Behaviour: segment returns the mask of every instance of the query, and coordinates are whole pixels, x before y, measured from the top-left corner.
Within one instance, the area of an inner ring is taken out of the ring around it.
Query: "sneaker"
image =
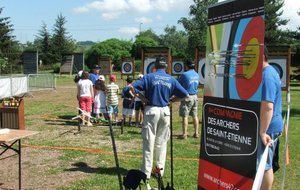
[[[93,125],[90,121],[89,123],[88,121],[87,126],[93,126]]]
[[[180,139],[186,140],[187,139],[187,135],[183,134],[184,135],[180,135],[179,138]]]
[[[194,133],[193,137],[195,138],[199,138],[199,134],[198,133]]]

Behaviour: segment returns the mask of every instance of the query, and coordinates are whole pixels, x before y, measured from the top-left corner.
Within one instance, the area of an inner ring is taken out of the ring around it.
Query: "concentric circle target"
[[[147,74],[150,73],[152,73],[154,71],[155,65],[155,61],[154,61],[150,63],[149,63],[146,69]]]
[[[279,64],[272,62],[268,63],[277,71],[280,77],[281,80],[283,77],[283,70]]]
[[[128,73],[126,74],[132,73],[132,68],[133,70],[132,65],[132,63],[128,62],[124,62],[122,67],[123,73]]]
[[[241,99],[248,99],[252,97],[258,89],[260,85],[262,77],[262,70],[263,52],[263,48],[262,44],[264,43],[264,22],[263,18],[259,16],[260,17],[255,17],[249,22],[244,31],[240,43],[240,49],[239,47],[240,56],[238,56],[237,62],[238,64],[236,70],[237,77],[236,82],[237,91]],[[244,77],[238,77],[242,75]]]

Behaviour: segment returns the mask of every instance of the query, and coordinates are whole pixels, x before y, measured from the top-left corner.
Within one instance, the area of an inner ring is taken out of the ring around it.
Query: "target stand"
[[[196,68],[195,68],[199,75],[200,79],[200,87],[203,88],[205,81],[205,62],[206,64],[205,49],[206,49],[205,46],[202,46],[195,48],[195,56],[196,64]]]
[[[183,58],[174,57],[173,59],[172,57],[172,76],[178,76],[184,73],[184,62]]]
[[[151,73],[155,71],[155,64],[156,58],[160,57],[164,57],[166,61],[167,65],[167,67],[166,72],[170,74],[171,74],[171,52],[170,48],[166,47],[144,47],[142,50],[142,62],[141,73],[145,74],[143,75]]]
[[[112,61],[110,57],[98,57],[98,64],[100,67],[101,68],[100,73],[102,75],[111,75],[112,71]]]
[[[124,58],[122,59],[121,72],[121,79],[123,79],[123,75],[132,75],[134,79],[135,71],[135,62],[134,58]]]
[[[273,66],[278,73],[280,77],[281,81],[281,87],[283,91],[287,91],[288,88],[290,84],[290,74],[289,70],[291,62],[291,50],[290,46],[268,46],[269,55],[269,59],[268,61],[271,66]]]

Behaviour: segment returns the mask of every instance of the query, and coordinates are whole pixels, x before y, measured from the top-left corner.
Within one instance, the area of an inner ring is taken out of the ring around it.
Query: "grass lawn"
[[[24,189],[49,189],[70,190],[85,189],[114,190],[119,189],[114,158],[108,126],[81,127],[81,133],[77,133],[77,121],[71,120],[77,113],[76,87],[72,77],[66,76],[61,76],[57,78],[57,87],[56,91],[49,91],[33,92],[31,97],[25,97],[25,111],[26,129],[40,132],[36,135],[23,140],[22,165],[23,163],[22,180]],[[178,109],[179,103],[175,103],[173,107],[173,117],[174,169],[174,185],[175,189],[197,189],[198,167],[200,140],[190,137],[186,140],[180,140],[176,137],[181,134],[181,120],[178,115]],[[298,143],[300,130],[299,126],[300,110],[300,82],[292,82],[291,87],[291,113],[289,133],[289,141],[290,163],[286,168],[285,189],[299,189],[298,185],[300,177],[300,143]],[[120,127],[114,126],[114,131],[119,159],[120,170],[123,176],[130,169],[139,169],[141,162],[142,150],[142,142],[140,134],[141,129],[133,127],[124,127],[124,134],[120,134]],[[17,188],[17,157],[11,157],[0,161],[0,189],[12,189]],[[281,161],[281,168],[275,175],[275,180],[274,189],[280,189],[282,178],[284,137],[281,137],[281,147],[280,151]],[[168,149],[168,159],[166,163],[166,169],[164,178],[165,184],[170,181],[170,164],[169,155],[170,151]],[[119,79],[118,82],[121,88],[125,85],[125,81]],[[190,135],[194,134],[191,124],[189,128]],[[154,179],[149,182],[154,186],[156,186]],[[199,116],[202,112],[202,108],[199,105]],[[202,90],[198,93],[202,97]],[[286,110],[286,103],[283,110]],[[283,95],[285,101],[285,93]]]

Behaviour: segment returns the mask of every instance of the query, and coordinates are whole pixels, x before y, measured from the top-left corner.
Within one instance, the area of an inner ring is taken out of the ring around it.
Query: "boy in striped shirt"
[[[115,118],[116,123],[117,122],[118,112],[118,98],[119,88],[117,84],[115,84],[116,80],[116,75],[111,75],[110,78],[110,84],[108,84],[106,89],[107,105],[108,113],[111,120],[112,118],[112,114],[114,114]]]

